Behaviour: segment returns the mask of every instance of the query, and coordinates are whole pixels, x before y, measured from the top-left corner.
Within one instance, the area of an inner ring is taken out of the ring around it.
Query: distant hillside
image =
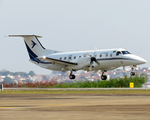
[[[10,75],[15,76],[20,75],[22,77],[28,77],[30,74],[30,76],[34,76],[37,75],[33,72],[35,71],[29,71],[29,73],[23,72],[11,72],[6,70],[2,70],[1,72],[0,70],[0,76],[6,76]]]

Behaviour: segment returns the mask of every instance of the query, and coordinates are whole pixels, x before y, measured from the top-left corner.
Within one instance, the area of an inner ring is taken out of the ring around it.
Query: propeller
[[[91,61],[90,64],[94,64],[92,63],[95,62],[99,65],[99,64],[96,58],[95,57],[91,57]]]
[[[98,48],[95,48],[95,52],[94,52],[93,56],[88,54],[87,52],[88,57],[89,55],[91,60],[90,62],[90,66],[89,70],[93,70],[91,69],[96,66],[94,66],[94,62],[98,65],[100,65],[96,58],[96,49]]]

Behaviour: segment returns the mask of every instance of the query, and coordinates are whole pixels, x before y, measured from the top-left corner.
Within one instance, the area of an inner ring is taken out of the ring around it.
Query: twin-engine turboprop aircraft
[[[124,67],[127,66],[132,66],[132,70],[131,75],[134,76],[135,74],[135,72],[133,72],[133,69],[138,65],[146,63],[147,61],[140,57],[129,53],[126,49],[118,48],[120,49],[114,49],[94,50],[87,51],[69,52],[64,52],[52,50],[45,49],[42,45],[38,39],[39,38],[42,36],[30,35],[9,35],[9,37],[23,37],[24,39],[25,44],[27,48],[28,54],[29,52],[30,61],[35,64],[41,67],[52,70],[65,72],[67,71],[71,71],[69,77],[71,79],[75,79],[75,75],[73,73],[74,71],[83,70],[88,71],[93,70],[96,72],[99,70],[103,71],[102,72],[101,78],[102,80],[106,80],[108,76],[104,75],[104,72],[107,72],[108,70],[112,70],[122,66]]]

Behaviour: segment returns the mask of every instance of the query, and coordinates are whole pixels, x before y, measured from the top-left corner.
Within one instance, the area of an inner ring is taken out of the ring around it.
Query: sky
[[[132,53],[137,55],[147,60],[147,63],[138,67],[150,67],[150,59],[149,55],[150,47],[150,6],[150,0],[0,0],[0,59],[0,70],[8,70],[13,72],[20,71],[28,72],[31,70],[38,74],[49,74],[50,70],[43,69],[30,62],[29,61],[29,57],[26,48],[24,44],[23,38],[10,38],[5,36],[12,34],[32,34],[39,35],[44,36],[39,39],[45,48],[50,49],[61,51],[68,51],[91,50],[96,48],[98,49],[125,48]]]

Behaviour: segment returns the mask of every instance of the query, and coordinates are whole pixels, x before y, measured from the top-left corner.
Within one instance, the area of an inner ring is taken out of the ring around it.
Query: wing
[[[38,59],[50,62],[52,62],[52,64],[56,64],[55,63],[57,64],[68,65],[78,65],[78,63],[68,61],[64,61],[59,59],[52,58],[44,56],[40,56],[36,58],[38,58]]]

